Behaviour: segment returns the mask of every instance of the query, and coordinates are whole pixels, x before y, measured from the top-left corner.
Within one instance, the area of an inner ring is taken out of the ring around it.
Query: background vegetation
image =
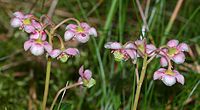
[[[108,50],[104,49],[103,45],[108,41],[118,41],[125,43],[126,41],[138,39],[141,32],[143,22],[136,4],[135,0],[59,0],[52,18],[55,24],[66,18],[71,17],[75,17],[81,21],[85,21],[97,28],[99,37],[95,39],[91,39],[88,44],[80,44],[76,42],[66,42],[68,46],[78,47],[81,51],[81,56],[70,59],[67,63],[63,64],[56,60],[53,62],[50,86],[50,90],[48,98],[48,106],[50,105],[56,93],[60,88],[64,87],[67,82],[76,82],[78,79],[78,69],[83,63],[86,68],[90,68],[93,72],[94,77],[97,82],[93,88],[89,89],[85,89],[75,88],[68,91],[62,103],[62,110],[130,110],[134,94],[131,92],[135,90],[135,78],[134,67],[131,62],[115,62],[112,56]],[[190,45],[191,50],[187,55],[187,60],[183,65],[174,67],[184,75],[186,82],[184,86],[177,84],[171,87],[167,87],[160,81],[153,81],[152,76],[154,71],[160,67],[158,60],[154,61],[148,68],[139,102],[139,106],[140,110],[200,110],[200,61],[200,21],[200,0],[184,0],[179,12],[171,28],[167,30],[167,26],[177,2],[177,0],[151,0],[150,3],[147,19],[150,30],[147,39],[151,36],[157,46],[161,45],[161,40],[165,43],[170,39],[177,39]],[[35,57],[28,52],[24,52],[23,47],[23,42],[27,39],[28,35],[18,30],[13,29],[10,25],[10,21],[12,13],[19,10],[28,13],[30,12],[39,17],[44,14],[47,14],[52,4],[52,0],[0,0],[0,110],[17,110],[34,109],[39,108],[42,100],[45,75],[46,60],[45,56]],[[143,10],[147,9],[146,6],[148,0],[140,0]],[[64,32],[64,27],[59,30],[62,36]]]

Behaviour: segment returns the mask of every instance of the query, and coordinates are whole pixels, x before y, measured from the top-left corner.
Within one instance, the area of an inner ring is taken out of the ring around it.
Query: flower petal
[[[120,43],[116,42],[109,42],[105,44],[104,47],[110,49],[121,49],[122,47]]]
[[[94,35],[92,36],[97,37],[97,33],[96,29],[92,27],[92,28],[89,29],[89,35]]]
[[[91,71],[87,69],[88,70],[85,70],[84,74],[84,78],[88,80],[90,80],[92,76],[92,72]]]
[[[74,24],[70,24],[66,26],[66,30],[70,30],[68,29],[72,30],[75,30],[77,27],[78,26]]]
[[[170,40],[167,44],[167,46],[172,47],[174,47],[178,45],[179,41],[177,40]]]
[[[137,56],[137,55],[136,51],[132,49],[133,50],[129,49],[127,49],[125,50],[127,54],[128,54],[131,59],[135,59]]]
[[[57,56],[61,54],[61,50],[57,49],[52,50],[49,54],[52,58],[56,58]]]
[[[33,42],[32,40],[29,40],[25,42],[24,45],[24,50],[27,51],[31,46]]]
[[[35,28],[31,25],[25,25],[24,28],[24,30],[28,33],[34,32],[35,30]]]
[[[162,78],[163,83],[168,86],[171,86],[175,84],[176,82],[176,78],[172,76],[168,75],[164,75]]]
[[[46,41],[44,41],[43,44],[44,47],[47,52],[50,53],[52,50],[52,46]]]
[[[79,70],[79,74],[82,78],[84,75],[84,66],[82,65]]]
[[[43,54],[44,53],[44,49],[42,45],[41,44],[33,43],[30,49],[31,53],[36,56],[39,56]]]
[[[136,49],[136,45],[135,47],[134,43],[130,42],[126,42],[128,43],[124,44],[124,48],[129,49]]]
[[[79,50],[75,48],[69,48],[64,51],[64,52],[68,54],[69,55],[74,56],[78,54],[79,54]]]
[[[65,41],[69,41],[70,40],[74,37],[75,33],[72,31],[69,30],[65,32],[64,37]]]
[[[43,29],[42,28],[41,24],[38,22],[34,20],[32,20],[32,26],[39,30]]]
[[[75,36],[76,40],[82,43],[86,43],[89,39],[89,38],[88,34],[84,33],[80,33],[76,35]]]
[[[18,11],[18,12],[13,13],[14,16],[18,18],[24,18],[24,14],[23,13]]]
[[[161,57],[160,62],[160,63],[162,67],[166,67],[168,64],[168,62],[166,58],[165,57]]]
[[[146,46],[146,50],[147,54],[151,56],[151,54],[152,56],[154,52],[152,52],[156,50],[156,48],[153,44],[149,44],[147,45]]]
[[[13,18],[11,21],[11,26],[15,28],[18,27],[20,27],[22,24],[21,20],[17,18]]]
[[[83,22],[79,24],[81,25],[81,27],[85,29],[89,29],[90,27],[87,23]]]
[[[166,71],[166,69],[162,68],[161,68],[155,72],[154,73],[153,78],[154,80],[161,79],[164,75],[165,74],[161,71]]]
[[[181,75],[178,71],[174,70],[173,72],[177,75],[175,75],[177,82],[182,83],[180,84],[184,85],[184,81],[185,83],[183,75]]]
[[[184,63],[185,59],[185,56],[183,52],[180,52],[180,53],[173,56],[172,59],[175,63],[179,64]]]
[[[189,47],[186,43],[182,43],[178,45],[178,49],[181,51],[185,51],[188,52],[189,51]]]

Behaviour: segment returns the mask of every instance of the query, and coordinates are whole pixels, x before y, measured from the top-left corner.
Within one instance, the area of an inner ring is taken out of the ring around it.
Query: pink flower
[[[133,60],[137,58],[138,57],[138,53],[137,55],[134,44],[129,42],[123,45],[117,42],[109,42],[104,45],[104,47],[108,49],[109,49],[113,50],[110,52],[113,53],[116,61],[120,61],[124,60],[126,61],[130,58]]]
[[[14,16],[11,21],[11,26],[15,27],[19,27],[24,30],[28,33],[34,32],[36,28],[37,29],[40,25],[40,23],[39,23],[35,20],[33,15],[31,14],[27,14],[25,15],[21,12],[16,12],[13,14]]]
[[[62,62],[66,62],[67,61],[69,57],[78,55],[79,54],[79,50],[75,48],[68,48],[64,50],[55,49],[53,50],[48,54],[53,58],[56,58],[60,60]]]
[[[45,49],[47,52],[51,52],[52,50],[52,46],[46,41],[38,39],[30,39],[24,43],[24,47],[25,51],[29,50],[30,48],[31,53],[36,56],[40,56],[40,55],[44,54]]]
[[[66,30],[67,30],[64,35],[64,37],[65,41],[72,40],[70,39],[75,39],[80,42],[82,43],[86,43],[89,39],[90,35],[94,35],[92,36],[97,37],[97,33],[95,28],[91,27],[86,23],[80,23],[80,26],[73,24],[71,24],[67,25]]]
[[[167,57],[168,58],[178,64],[184,63],[185,59],[185,56],[183,52],[185,51],[189,51],[189,48],[187,44],[185,43],[180,43],[180,45],[178,40],[170,40],[167,44],[167,48],[165,48],[161,49],[160,54],[162,56],[160,62],[163,67],[168,65],[167,61]]]
[[[79,74],[80,76],[78,80],[78,82],[83,82],[83,85],[89,88],[93,86],[96,82],[92,77],[92,72],[88,69],[84,70],[84,68],[82,65],[79,70]]]
[[[146,55],[150,56],[154,55],[156,48],[153,44],[146,44],[146,40],[142,39],[144,40],[136,40],[134,43],[137,49],[139,54],[142,56],[145,54],[148,54]]]
[[[178,71],[174,70],[173,71],[171,70],[166,70],[165,68],[161,68],[157,70],[154,74],[153,79],[155,80],[159,79],[162,80],[165,85],[170,86],[174,85],[176,82],[176,81],[182,84],[183,86],[184,82],[184,78],[183,75],[181,75]]]

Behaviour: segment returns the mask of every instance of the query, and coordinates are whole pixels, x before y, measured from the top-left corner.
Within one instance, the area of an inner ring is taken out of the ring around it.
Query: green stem
[[[46,77],[45,84],[45,88],[44,93],[42,106],[42,110],[45,110],[46,109],[46,105],[48,93],[49,87],[50,76],[51,66],[51,60],[52,59],[48,58],[46,72]]]
[[[137,87],[135,97],[134,104],[132,108],[134,108],[131,110],[136,110],[137,108],[139,97],[141,89],[142,84],[145,76],[147,65],[148,64],[147,61],[147,55],[144,56],[142,71],[141,70],[141,74],[140,79],[138,85],[137,83]]]

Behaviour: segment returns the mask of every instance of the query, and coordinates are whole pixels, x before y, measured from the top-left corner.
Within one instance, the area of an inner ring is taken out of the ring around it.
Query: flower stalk
[[[143,62],[143,65],[140,78],[139,83],[138,82],[135,96],[134,104],[132,108],[132,110],[136,110],[137,108],[139,98],[142,85],[145,75],[147,67],[147,63],[148,65],[147,60],[147,55],[145,54]]]
[[[42,106],[42,110],[45,110],[46,108],[46,104],[48,95],[49,87],[50,76],[51,68],[51,60],[52,59],[48,58],[46,72],[46,74],[45,87],[43,99]]]

